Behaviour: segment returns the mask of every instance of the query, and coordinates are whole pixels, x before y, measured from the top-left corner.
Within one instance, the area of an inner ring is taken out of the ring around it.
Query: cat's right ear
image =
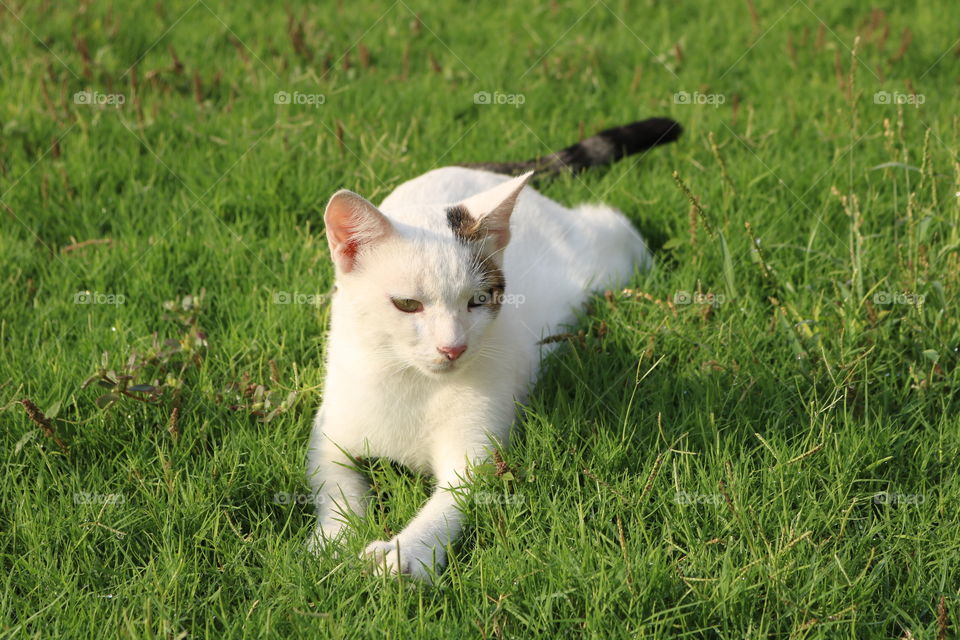
[[[326,208],[324,217],[327,237],[332,258],[341,271],[350,272],[355,268],[358,257],[362,250],[392,233],[393,229],[388,219],[371,203],[357,194],[345,189],[337,192],[332,196]]]

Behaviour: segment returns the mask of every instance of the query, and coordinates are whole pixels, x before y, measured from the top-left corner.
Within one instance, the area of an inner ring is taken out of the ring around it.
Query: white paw
[[[427,583],[432,583],[434,575],[445,565],[446,553],[442,547],[433,547],[420,543],[408,543],[394,538],[389,541],[375,541],[369,544],[361,555],[361,559],[365,560],[372,565],[377,574],[407,575]]]

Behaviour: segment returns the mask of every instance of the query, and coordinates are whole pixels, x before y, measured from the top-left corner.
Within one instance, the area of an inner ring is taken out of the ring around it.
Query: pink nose
[[[453,361],[458,359],[467,349],[467,345],[462,345],[438,347],[437,350],[445,356],[448,360]]]

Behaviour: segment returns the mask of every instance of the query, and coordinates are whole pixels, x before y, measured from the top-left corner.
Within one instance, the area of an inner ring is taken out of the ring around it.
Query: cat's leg
[[[468,478],[469,469],[488,457],[491,444],[487,432],[468,425],[451,426],[434,435],[435,439],[431,454],[433,474],[436,478],[436,487],[432,495],[413,519],[389,541],[374,541],[364,550],[364,556],[373,562],[379,572],[407,574],[427,582],[446,565],[447,547],[459,537],[462,531],[464,516],[458,505],[458,499]],[[474,435],[463,438],[467,432]]]
[[[427,582],[433,581],[431,572],[438,573],[446,564],[447,546],[461,535],[464,517],[457,504],[457,494],[466,476],[466,465],[459,468],[450,468],[439,474],[435,491],[411,522],[390,540],[381,540],[370,543],[364,551],[364,556],[375,564],[377,571],[395,574],[407,574]]]
[[[366,477],[355,468],[355,460],[326,436],[322,429],[322,418],[318,416],[311,439],[307,467],[308,481],[313,491],[313,499],[316,506],[317,520],[316,526],[308,541],[308,549],[315,554],[325,545],[334,541],[340,536],[347,524],[347,518],[350,513],[362,516],[365,512],[369,496],[369,483]]]

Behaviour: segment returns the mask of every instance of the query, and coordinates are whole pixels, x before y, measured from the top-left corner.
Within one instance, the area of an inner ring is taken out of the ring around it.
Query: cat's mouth
[[[445,361],[431,361],[425,364],[422,368],[424,371],[430,374],[437,374],[441,375],[449,373],[459,368],[457,361],[443,360]]]

